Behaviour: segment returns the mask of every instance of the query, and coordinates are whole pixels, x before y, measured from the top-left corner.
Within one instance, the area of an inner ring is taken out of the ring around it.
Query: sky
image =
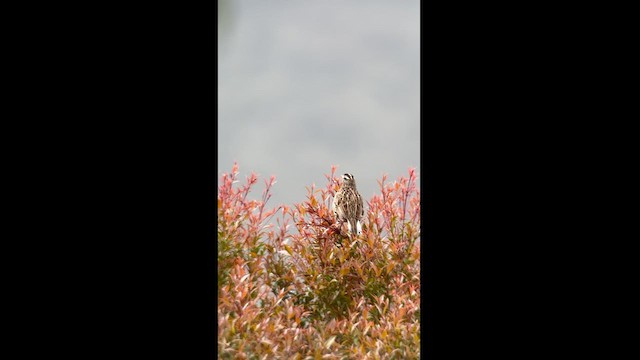
[[[354,175],[359,190],[365,200],[380,192],[377,182],[386,173],[391,181],[408,174],[408,167],[416,167],[419,177],[420,80],[420,33],[419,0],[348,0],[300,1],[272,0],[230,0],[219,13],[218,70],[218,177],[231,170],[234,161],[238,161],[241,183],[252,171],[259,175],[258,187],[254,189],[252,198],[259,199],[264,186],[263,180],[274,174],[277,180],[268,207],[305,201],[307,193],[305,187],[313,183],[323,188],[332,165],[338,166],[337,174],[350,173]]]

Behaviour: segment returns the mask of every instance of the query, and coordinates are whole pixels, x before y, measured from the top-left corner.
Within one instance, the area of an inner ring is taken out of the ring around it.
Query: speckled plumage
[[[362,228],[360,220],[364,214],[363,200],[360,194],[358,193],[353,175],[348,173],[343,175],[343,182],[341,188],[336,193],[333,202],[333,211],[337,221],[341,223],[346,221],[348,225],[349,234],[353,234],[353,230],[355,229],[357,234],[361,234]]]

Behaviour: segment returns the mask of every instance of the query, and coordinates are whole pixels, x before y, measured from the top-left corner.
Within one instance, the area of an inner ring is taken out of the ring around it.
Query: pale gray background
[[[218,75],[218,179],[223,172],[229,172],[235,159],[239,163],[241,182],[252,170],[259,174],[261,180],[252,197],[257,199],[264,188],[262,179],[274,174],[278,179],[270,205],[291,204],[305,200],[305,187],[313,183],[323,187],[332,164],[338,165],[338,174],[349,172],[354,174],[359,190],[366,200],[379,191],[376,179],[386,172],[392,181],[401,175],[406,176],[408,167],[419,167],[420,86],[419,0],[287,0],[235,0],[225,2],[219,10]]]

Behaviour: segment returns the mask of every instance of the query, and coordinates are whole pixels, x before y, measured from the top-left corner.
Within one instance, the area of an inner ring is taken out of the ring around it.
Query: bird
[[[354,229],[359,236],[362,232],[362,225],[360,220],[364,214],[363,200],[356,187],[354,176],[346,172],[342,177],[343,181],[342,185],[335,195],[333,201],[333,211],[337,221],[341,224],[346,221],[347,222],[349,234],[353,234]]]

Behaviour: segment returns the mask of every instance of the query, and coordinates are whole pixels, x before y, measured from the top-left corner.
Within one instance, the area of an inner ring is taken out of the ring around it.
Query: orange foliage
[[[409,169],[409,176],[386,185],[386,175],[379,181],[380,193],[369,200],[362,235],[351,239],[337,228],[331,211],[331,201],[338,187],[334,165],[323,188],[308,187],[307,201],[289,206],[284,205],[265,210],[275,178],[266,181],[261,201],[248,200],[247,195],[257,182],[257,176],[251,174],[244,185],[237,186],[238,167],[235,163],[232,172],[222,176],[218,195],[218,354],[223,359],[247,358],[336,359],[344,358],[381,359],[411,359],[420,357],[420,241],[420,193],[416,185],[417,176],[414,169]]]

